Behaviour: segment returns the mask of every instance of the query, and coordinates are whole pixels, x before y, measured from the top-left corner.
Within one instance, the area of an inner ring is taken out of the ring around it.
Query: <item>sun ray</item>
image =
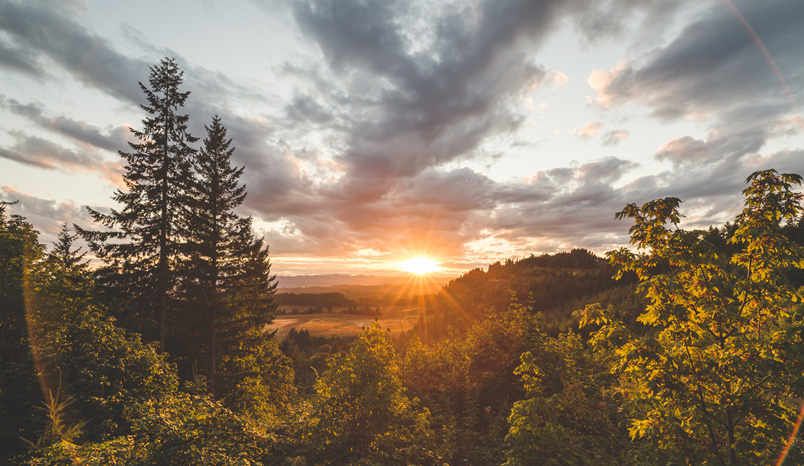
[[[423,275],[439,271],[442,269],[437,262],[433,259],[421,256],[419,256],[397,263],[398,269],[418,275]]]

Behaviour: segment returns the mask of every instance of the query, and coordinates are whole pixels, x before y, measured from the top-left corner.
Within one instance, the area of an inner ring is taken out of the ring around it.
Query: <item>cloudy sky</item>
[[[240,213],[254,216],[256,228],[270,243],[275,272],[288,275],[328,273],[387,273],[398,261],[417,255],[432,257],[454,273],[502,259],[583,247],[600,253],[627,243],[628,224],[613,220],[624,204],[668,196],[680,197],[688,228],[725,223],[740,209],[743,181],[755,169],[770,168],[804,174],[804,121],[796,102],[804,102],[804,2],[785,0],[728,1],[601,0],[292,0],[141,0],[133,3],[96,0],[0,0],[0,199],[20,201],[11,211],[25,216],[41,230],[43,242],[51,242],[64,222],[91,226],[85,206],[108,209],[123,170],[117,150],[126,150],[131,128],[140,128],[144,98],[137,81],[147,83],[149,67],[165,56],[175,57],[184,72],[192,134],[201,137],[214,114],[219,114],[234,140],[235,164],[244,166],[248,196]]]

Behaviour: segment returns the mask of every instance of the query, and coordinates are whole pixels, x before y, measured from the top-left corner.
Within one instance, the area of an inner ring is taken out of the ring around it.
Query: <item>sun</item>
[[[427,274],[441,270],[438,262],[430,258],[422,257],[415,257],[398,263],[399,269],[408,272],[419,275]]]

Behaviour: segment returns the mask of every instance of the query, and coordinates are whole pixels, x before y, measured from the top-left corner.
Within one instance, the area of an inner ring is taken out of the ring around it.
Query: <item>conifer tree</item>
[[[128,144],[133,151],[119,153],[126,161],[124,177],[126,189],[116,191],[112,198],[123,206],[121,210],[113,210],[107,214],[89,208],[93,220],[115,231],[90,231],[78,229],[97,256],[121,273],[124,293],[134,298],[143,298],[150,311],[155,311],[158,324],[158,336],[161,351],[165,350],[167,300],[175,281],[175,265],[181,242],[178,226],[188,203],[186,186],[190,177],[190,161],[195,151],[187,144],[197,140],[189,134],[187,127],[189,116],[178,114],[190,93],[179,89],[183,81],[183,74],[173,58],[163,58],[159,64],[150,68],[149,87],[139,83],[149,103],[141,106],[148,115],[142,121],[143,129],[131,131],[139,141]]]
[[[284,364],[275,345],[270,342],[270,335],[263,335],[262,329],[272,320],[276,306],[273,301],[276,285],[271,275],[267,247],[252,234],[252,218],[241,217],[233,211],[241,205],[246,196],[245,187],[239,180],[244,168],[232,166],[231,159],[235,149],[220,118],[215,115],[210,126],[206,126],[207,135],[192,166],[196,175],[192,187],[192,200],[186,225],[187,251],[181,288],[185,297],[185,312],[181,320],[181,331],[188,340],[189,358],[196,360],[206,348],[208,387],[211,393],[221,392],[233,400],[238,398],[232,391],[243,391],[247,378],[252,381],[249,392],[262,391],[261,385],[274,384],[274,380],[263,380],[263,376]],[[219,366],[223,370],[221,384],[218,380]]]
[[[195,316],[184,316],[186,327],[183,332],[187,334],[193,333],[191,328],[198,328],[198,320],[207,322],[207,331],[195,332],[198,339],[207,345],[196,345],[196,353],[203,346],[207,346],[209,390],[215,394],[216,367],[217,327],[224,302],[223,296],[232,290],[251,236],[251,220],[234,214],[234,210],[242,203],[246,195],[244,186],[238,182],[244,167],[234,168],[231,163],[231,157],[235,150],[219,117],[214,115],[211,126],[205,126],[207,134],[193,164],[195,175],[192,192],[192,204],[186,224],[188,241],[187,248],[188,256],[182,288],[186,296],[190,297]]]
[[[52,249],[45,258],[45,266],[51,270],[50,275],[51,281],[58,282],[58,291],[63,296],[75,295],[73,301],[90,295],[87,289],[91,287],[91,274],[88,264],[89,260],[85,258],[86,254],[81,247],[74,247],[78,234],[72,234],[68,226],[64,224]]]

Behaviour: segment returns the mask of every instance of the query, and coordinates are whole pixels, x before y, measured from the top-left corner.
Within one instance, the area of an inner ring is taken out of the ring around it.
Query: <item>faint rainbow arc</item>
[[[744,17],[735,6],[731,0],[723,0],[724,2],[734,15],[743,26],[766,59],[781,85],[790,102],[792,109],[796,114],[800,113],[796,101],[780,70],[762,41]]]

